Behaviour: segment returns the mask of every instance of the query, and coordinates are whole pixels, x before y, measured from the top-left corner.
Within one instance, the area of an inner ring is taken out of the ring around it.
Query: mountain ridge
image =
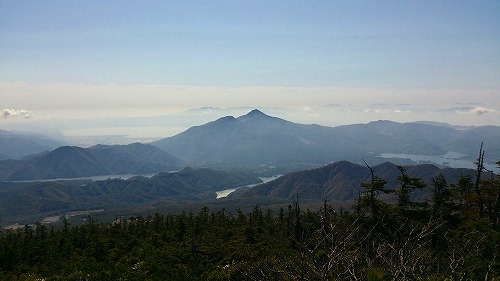
[[[170,170],[175,170],[183,166],[183,162],[177,158],[158,148],[150,145],[137,143],[126,145],[116,145],[112,146],[100,145],[88,148],[83,148],[76,146],[61,146],[48,153],[43,153],[39,155],[23,160],[0,161],[0,179],[13,181],[26,180],[56,179],[59,178],[77,178],[113,174],[144,174]]]
[[[262,182],[259,178],[251,174],[238,172],[218,171],[206,169],[185,168],[179,171],[170,173],[161,172],[149,178],[141,176],[137,176],[127,179],[110,179],[99,181],[82,180],[73,182],[63,181],[14,183],[0,182],[0,224],[20,220],[27,220],[31,221],[35,218],[41,219],[44,215],[86,209],[110,208],[122,210],[145,204],[151,209],[158,202],[165,200],[181,200],[198,201],[208,199],[215,199],[216,191]]]
[[[366,124],[356,124],[331,127],[312,124],[300,124],[267,115],[256,109],[240,117],[227,116],[205,124],[193,127],[176,135],[150,143],[188,162],[203,166],[214,167],[248,167],[308,164],[317,166],[331,162],[346,160],[359,163],[361,158],[369,158],[374,161],[380,153],[443,155],[450,151],[462,153],[472,162],[475,158],[480,145],[484,140],[486,153],[486,162],[493,163],[500,159],[500,127],[493,126],[485,127],[476,127],[469,130],[458,130],[452,127],[438,126],[413,122],[405,123],[383,120],[373,121]]]
[[[30,155],[41,153],[48,150],[52,150],[64,144],[63,142],[46,136],[32,133],[1,130],[0,128],[0,160],[4,160],[9,159],[18,160]]]
[[[285,175],[272,181],[254,186],[250,188],[242,188],[229,195],[228,198],[233,199],[251,198],[257,201],[262,198],[292,200],[297,196],[302,199],[320,201],[325,199],[340,202],[351,201],[358,197],[361,191],[361,183],[370,181],[371,175],[369,169],[365,166],[345,161],[339,161],[318,168],[307,170],[292,172]],[[470,169],[456,168],[440,168],[434,165],[428,164],[405,166],[409,176],[420,178],[430,186],[434,177],[443,174],[450,184],[456,182],[461,175],[474,175],[474,171]],[[376,175],[388,181],[387,188],[392,190],[398,186],[396,179],[400,174],[396,164],[389,162],[385,162],[372,167]],[[420,194],[420,198],[424,198],[427,194]]]

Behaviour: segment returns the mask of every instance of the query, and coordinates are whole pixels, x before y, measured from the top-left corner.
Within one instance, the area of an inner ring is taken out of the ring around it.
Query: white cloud
[[[30,118],[31,112],[21,113],[19,109],[28,109],[36,112],[36,120],[47,122],[51,120],[85,120],[95,118],[140,118],[171,115],[195,108],[204,109],[205,122],[211,121],[221,115],[242,115],[246,109],[270,109],[264,113],[300,123],[337,124],[349,124],[376,120],[380,118],[397,121],[411,121],[428,120],[442,122],[448,122],[459,125],[487,125],[496,124],[500,110],[499,91],[494,89],[393,89],[269,87],[249,87],[235,88],[208,86],[136,85],[90,84],[69,83],[37,84],[0,81],[0,100],[3,108],[9,108],[9,112],[0,109],[0,116],[18,123],[15,119]],[[293,110],[282,113],[283,108]]]
[[[478,106],[470,110],[468,113],[479,115],[494,114],[499,113],[496,110],[487,108],[481,107]]]
[[[366,108],[362,110],[363,113],[367,113],[386,114],[402,114],[411,113],[413,112],[408,110],[394,109],[390,109],[372,108]]]
[[[15,118],[22,117],[26,119],[32,119],[33,117],[32,113],[26,110],[22,109],[18,110],[14,109],[3,109],[1,113],[1,115],[4,119],[11,118]]]
[[[314,110],[309,107],[305,107],[304,109],[303,107],[303,111],[307,112],[309,116],[319,118],[317,117],[321,117],[320,116],[318,112]]]
[[[454,108],[455,112],[468,114],[477,115],[493,115],[498,113],[498,111],[494,109],[482,107],[480,106],[477,106],[473,107],[466,107]]]

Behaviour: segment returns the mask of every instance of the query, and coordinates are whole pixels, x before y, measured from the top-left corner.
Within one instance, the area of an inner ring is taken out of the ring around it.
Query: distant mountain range
[[[0,223],[12,222],[18,220],[26,220],[39,219],[46,215],[60,214],[64,212],[98,208],[122,210],[143,204],[147,204],[151,209],[157,201],[168,200],[188,200],[193,201],[216,197],[216,191],[262,182],[259,178],[251,174],[200,169],[185,168],[178,172],[166,173],[160,173],[150,178],[139,176],[133,177],[126,180],[118,179],[110,179],[102,181],[77,181],[73,182],[63,181],[14,183],[10,182],[0,182]]]
[[[312,204],[320,204],[325,199],[336,207],[341,206],[349,207],[358,196],[360,191],[360,183],[370,181],[370,174],[367,167],[345,161],[341,161],[318,168],[289,173],[270,182],[250,187],[243,186],[263,182],[254,175],[249,173],[221,171],[202,169],[184,168],[178,172],[160,173],[150,178],[138,176],[127,179],[111,179],[100,181],[81,180],[76,181],[22,182],[0,182],[0,224],[32,220],[78,210],[106,209],[107,214],[112,216],[140,210],[149,210],[146,212],[169,211],[168,206],[214,206],[232,209],[258,204],[269,206],[292,203],[298,194],[300,201]],[[442,173],[449,183],[455,183],[461,175],[474,175],[474,171],[466,169],[438,168],[432,164],[407,166],[409,176],[421,178],[430,186],[423,191],[414,193],[414,197],[418,200],[429,198],[432,188],[431,179]],[[395,164],[387,162],[372,167],[376,174],[388,181],[387,188],[395,188],[397,184],[396,179],[400,174]],[[230,195],[222,199],[215,199],[217,191],[236,187],[242,187]],[[391,197],[382,195],[380,199],[391,200]]]
[[[382,153],[426,155],[442,155],[452,151],[465,155],[463,159],[472,163],[477,158],[480,144],[484,141],[485,161],[491,163],[500,160],[500,126],[489,126],[468,128],[421,122],[405,123],[382,121],[334,127],[299,124],[265,114],[257,109],[239,117],[227,116],[200,126],[195,126],[177,135],[148,144],[135,143],[127,145],[97,145],[87,148],[72,146],[62,146],[56,141],[37,136],[0,131],[0,223],[7,218],[30,218],[83,209],[111,207],[119,214],[126,209],[135,211],[138,207],[148,211],[169,208],[174,204],[182,208],[189,204],[201,204],[239,207],[261,204],[270,206],[292,201],[297,196],[314,204],[325,199],[335,203],[348,205],[359,195],[361,182],[369,181],[368,168],[358,163],[363,159],[370,163],[379,176],[388,180],[388,188],[394,187],[399,173],[395,165],[380,157]],[[461,174],[473,174],[472,170],[445,168],[427,164],[423,165],[406,165],[410,176],[419,177],[430,183],[430,179],[441,173],[453,184]],[[151,178],[135,176],[126,180],[116,179],[95,182],[90,180],[35,182],[15,182],[22,181],[128,174],[136,175],[159,173]],[[250,188],[241,188],[225,199],[215,199],[215,191],[261,182],[257,175],[288,173],[273,181]],[[429,195],[424,192],[414,195],[421,199]],[[183,169],[187,166],[197,167]]]
[[[466,129],[425,122],[399,123],[388,121],[376,121],[365,124],[357,124],[334,127],[299,124],[265,114],[258,110],[252,110],[248,114],[238,117],[227,116],[200,126],[195,126],[177,135],[147,144],[136,144],[118,146],[98,145],[88,148],[69,146],[63,146],[53,149],[61,143],[44,137],[0,131],[0,159],[10,158],[0,162],[0,180],[28,180],[83,177],[113,174],[140,174],[179,169],[186,166],[232,169],[257,172],[262,175],[281,174],[291,171],[321,166],[325,164],[343,160],[360,163],[362,158],[374,164],[390,161],[398,161],[398,164],[417,164],[409,159],[384,159],[378,156],[384,153],[404,154],[427,155],[443,155],[450,151],[457,152],[464,155],[462,159],[471,164],[476,160],[480,144],[484,141],[485,162],[492,164],[500,159],[500,127],[496,126],[475,127]]]
[[[260,165],[298,165],[306,163],[317,165],[343,160],[358,162],[363,158],[375,157],[382,153],[442,155],[450,151],[462,153],[471,163],[476,158],[481,142],[485,142],[485,161],[493,163],[500,159],[500,127],[496,126],[475,127],[467,130],[460,130],[449,127],[418,123],[400,123],[388,121],[377,121],[366,124],[359,124],[331,127],[298,124],[267,115],[258,110],[253,110],[247,114],[239,117],[227,116],[200,126],[193,127],[175,136],[159,140],[152,144],[194,165],[229,168],[256,167]]]
[[[40,135],[0,130],[0,160],[11,159],[20,159],[24,157],[29,155],[41,153],[45,151],[50,151],[58,147],[63,145],[63,142],[44,136]]]
[[[308,170],[293,172],[272,181],[249,188],[242,188],[229,195],[229,198],[236,199],[252,199],[258,202],[261,198],[272,199],[279,199],[294,200],[297,194],[303,200],[307,200],[320,201],[326,199],[330,201],[343,202],[349,201],[357,198],[361,188],[360,186],[362,182],[369,182],[371,174],[368,168],[364,166],[345,161],[340,161],[319,168]],[[474,171],[469,169],[439,168],[433,165],[427,164],[422,165],[406,166],[408,175],[414,177],[420,178],[425,181],[429,186],[432,183],[431,179],[442,173],[449,183],[456,183],[457,179],[462,175],[474,175]],[[380,177],[388,180],[386,187],[392,189],[397,187],[397,176],[401,175],[395,164],[387,162],[372,167],[375,173]],[[425,191],[421,195],[425,197]]]
[[[166,152],[156,147],[145,144],[136,143],[128,145],[117,145],[111,146],[103,145],[99,145],[88,148],[84,148],[71,146],[62,146],[52,151],[32,156],[22,160],[8,160],[0,161],[0,180],[18,181],[23,180],[33,180],[67,178],[75,178],[115,174],[141,174],[154,173],[164,171],[177,170],[185,165],[182,161]]]

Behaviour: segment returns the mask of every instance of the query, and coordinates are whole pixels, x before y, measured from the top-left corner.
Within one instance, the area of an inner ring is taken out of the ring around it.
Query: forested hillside
[[[150,209],[156,203],[163,200],[184,200],[195,201],[216,197],[216,191],[262,182],[259,178],[253,175],[239,172],[216,171],[208,169],[201,169],[185,168],[180,171],[171,173],[158,173],[150,178],[138,176],[127,179],[111,179],[100,181],[79,181],[69,182],[63,181],[19,183],[0,183],[0,224],[10,223],[18,221],[25,222],[31,222],[35,219],[41,220],[45,216],[60,215],[65,212],[92,209],[114,209],[120,214],[126,209],[137,207],[143,204]]]
[[[8,160],[0,161],[0,180],[16,181],[67,178],[76,178],[102,175],[137,174],[135,175],[166,171],[177,170],[185,165],[181,160],[156,147],[149,145],[137,143],[126,145],[99,145],[88,148],[84,148],[73,146],[63,146],[49,152],[37,155],[33,155],[27,159],[17,160]]]
[[[50,228],[42,224],[4,233],[0,237],[0,279],[5,280],[256,280],[495,280],[500,277],[500,246],[499,201],[500,178],[485,176],[477,182],[467,175],[450,185],[441,174],[432,179],[432,197],[424,202],[415,202],[408,196],[413,190],[424,187],[422,179],[408,176],[405,168],[400,167],[399,186],[394,189],[386,188],[387,181],[373,172],[367,182],[362,183],[363,191],[351,211],[335,210],[325,201],[323,207],[316,211],[303,209],[298,198],[289,205],[273,210],[263,210],[258,205],[250,212],[202,209],[198,212],[125,218],[118,217],[110,224],[99,224],[89,217],[85,225],[76,226],[65,224],[59,229]],[[378,195],[387,192],[395,193],[397,201],[391,204],[380,201]]]
[[[370,176],[370,172],[367,167],[346,161],[339,161],[319,168],[289,173],[273,181],[250,188],[242,188],[231,194],[229,198],[252,198],[257,201],[263,198],[278,198],[292,200],[297,194],[303,199],[320,201],[326,198],[340,203],[357,198],[361,188],[360,183],[368,180]],[[453,182],[459,179],[461,175],[474,175],[474,171],[470,169],[463,169],[441,168],[428,164],[416,165],[406,166],[408,175],[415,177],[421,178],[425,183],[430,184],[433,177],[441,174],[449,181]],[[379,176],[384,178],[388,181],[387,186],[390,188],[394,188],[398,185],[397,178],[401,173],[395,164],[389,162],[385,162],[372,168]],[[430,196],[428,191],[424,190],[417,195],[422,199]]]

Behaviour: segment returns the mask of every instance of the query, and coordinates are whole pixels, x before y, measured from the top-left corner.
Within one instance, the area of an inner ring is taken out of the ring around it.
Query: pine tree
[[[362,196],[358,199],[359,209],[369,208],[371,214],[374,219],[378,219],[379,215],[381,202],[378,199],[379,193],[382,192],[386,193],[390,191],[385,189],[385,185],[387,184],[387,180],[381,178],[376,175],[371,167],[363,160],[365,164],[369,170],[371,175],[371,179],[370,182],[365,182],[361,183],[361,187],[365,189],[362,192]]]
[[[402,166],[397,166],[398,170],[400,171],[401,175],[396,178],[400,185],[400,187],[394,191],[397,197],[397,207],[403,210],[406,210],[414,208],[417,205],[411,201],[411,195],[413,191],[423,189],[427,185],[419,178],[409,176],[406,168]]]

